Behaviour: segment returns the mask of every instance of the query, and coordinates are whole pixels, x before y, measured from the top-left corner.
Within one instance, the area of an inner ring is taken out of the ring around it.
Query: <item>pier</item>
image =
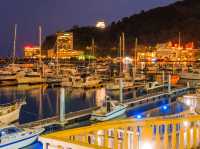
[[[19,127],[24,128],[40,127],[44,127],[56,124],[63,125],[67,124],[68,123],[70,122],[68,121],[74,120],[85,117],[90,116],[92,111],[98,108],[99,107],[94,107],[90,108],[82,110],[75,112],[71,112],[64,115],[64,120],[62,121],[60,121],[60,116],[56,116],[40,120],[28,123],[27,123],[20,125],[19,126]]]
[[[177,88],[170,91],[170,92],[167,90],[162,91],[154,93],[152,93],[142,96],[135,98],[133,98],[123,101],[123,103],[127,104],[127,105],[132,107],[136,105],[138,106],[139,105],[147,103],[154,102],[156,100],[158,100],[163,97],[175,97],[180,96],[185,94],[189,91],[193,89],[189,87],[180,87],[182,88]]]
[[[62,107],[59,115],[52,117],[44,119],[37,121],[32,122],[19,125],[19,127],[23,128],[42,127],[50,126],[56,124],[61,125],[65,125],[69,124],[70,121],[72,121],[86,117],[92,116],[91,115],[92,111],[97,109],[99,107],[93,107],[75,112],[68,113],[63,115],[63,109],[65,107]],[[166,90],[160,92],[148,94],[144,96],[136,97],[138,98],[133,98],[123,101],[123,103],[128,105],[130,107],[138,106],[156,101],[161,100],[162,97],[168,97],[179,96],[185,94],[193,88],[187,87],[180,87],[182,88],[177,88],[172,90],[169,92]],[[62,95],[60,98],[62,99]]]

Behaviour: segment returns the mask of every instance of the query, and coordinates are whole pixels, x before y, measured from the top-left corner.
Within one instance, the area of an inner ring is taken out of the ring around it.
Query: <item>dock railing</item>
[[[90,126],[57,132],[50,134],[42,136],[38,139],[43,143],[43,148],[45,149],[49,147],[62,148],[81,149],[98,148],[105,149],[109,148],[114,149],[185,149],[198,148],[200,141],[200,115],[191,115],[177,118],[155,118],[140,120],[129,119],[109,121],[95,124]]]

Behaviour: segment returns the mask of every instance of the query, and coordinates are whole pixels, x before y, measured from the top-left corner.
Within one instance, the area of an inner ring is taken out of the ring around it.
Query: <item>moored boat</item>
[[[15,127],[17,126],[12,125],[10,126],[0,127],[0,148],[3,149],[16,149],[25,147],[35,142],[40,134],[45,130],[43,128],[33,129],[22,129]]]
[[[127,105],[121,103],[117,104],[113,101],[109,100],[106,101],[106,106],[102,106],[102,107],[94,111],[93,112],[91,118],[91,120],[105,121],[108,120],[113,119],[122,115],[126,112]]]
[[[19,119],[19,115],[21,107],[26,103],[24,102],[15,102],[17,103],[6,105],[0,105],[0,123],[7,124],[9,124],[18,120]]]

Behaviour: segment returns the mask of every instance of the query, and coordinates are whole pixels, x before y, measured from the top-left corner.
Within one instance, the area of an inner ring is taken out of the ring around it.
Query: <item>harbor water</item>
[[[60,88],[46,88],[48,87],[43,85],[38,86],[22,86],[8,87],[0,88],[0,104],[10,103],[20,99],[24,99],[27,103],[21,107],[19,117],[19,123],[22,124],[39,120],[59,115],[60,107]],[[65,88],[65,113],[73,112],[81,110],[96,106],[101,106],[104,102],[106,94],[110,94],[110,90],[108,93],[104,88],[88,90],[78,89]],[[125,117],[141,118],[151,116],[160,116],[170,114],[175,114],[183,111],[187,108],[183,104],[177,103],[170,104],[166,98],[162,98],[161,102],[150,104],[144,106],[131,109],[126,113]],[[37,149],[42,148],[42,145],[38,142],[23,149]],[[124,97],[125,99],[129,98],[133,95],[130,90],[124,92]],[[144,92],[140,91],[136,94],[141,94]],[[117,99],[118,93],[114,93]],[[154,109],[157,111],[152,112],[152,109]]]

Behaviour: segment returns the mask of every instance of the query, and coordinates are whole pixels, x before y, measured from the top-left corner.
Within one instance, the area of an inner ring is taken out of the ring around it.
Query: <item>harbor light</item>
[[[135,116],[138,118],[136,119],[141,119],[143,117],[140,115]]]
[[[163,110],[167,110],[167,106],[165,105],[161,108],[163,108]]]

